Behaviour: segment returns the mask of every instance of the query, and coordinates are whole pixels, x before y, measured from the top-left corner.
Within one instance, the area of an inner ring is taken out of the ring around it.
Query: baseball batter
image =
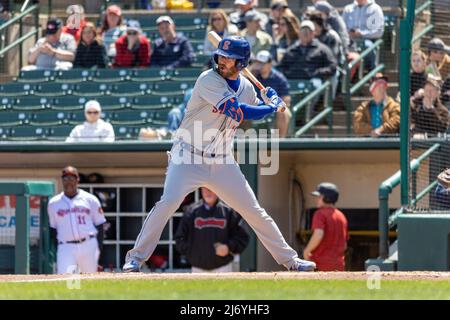
[[[102,226],[106,221],[99,200],[93,195],[83,190],[78,189],[79,175],[76,168],[70,166],[63,169],[62,176],[63,192],[53,197],[48,204],[48,215],[51,228],[56,229],[56,237],[58,242],[57,251],[57,273],[60,274],[81,272],[82,273],[93,273],[97,272],[98,262],[100,252],[97,237],[98,232],[102,232]]]
[[[213,54],[214,68],[202,73],[197,80],[193,90],[192,96],[187,105],[185,116],[174,138],[174,143],[170,152],[163,195],[147,216],[133,248],[127,254],[123,272],[138,272],[141,266],[153,253],[165,225],[187,195],[200,187],[207,187],[243,217],[253,229],[260,240],[278,263],[285,266],[288,270],[303,271],[314,271],[315,263],[299,259],[297,253],[288,245],[274,221],[260,205],[233,156],[232,152],[232,144],[236,129],[244,119],[260,119],[278,110],[284,104],[273,89],[267,88],[261,92],[264,101],[259,101],[254,88],[248,79],[240,75],[240,71],[247,66],[250,58],[250,45],[244,38],[234,36],[225,38],[220,42],[218,48]]]

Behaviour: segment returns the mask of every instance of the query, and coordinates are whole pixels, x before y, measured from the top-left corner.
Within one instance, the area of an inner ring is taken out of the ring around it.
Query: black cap
[[[323,195],[324,197],[324,201],[328,203],[333,203],[337,202],[339,196],[339,192],[337,187],[335,184],[327,182],[322,182],[324,183],[320,183],[317,187],[316,190],[311,193],[314,196],[318,196]]]
[[[46,31],[46,35],[55,34],[60,30],[63,24],[61,19],[56,18],[50,18],[47,23]]]

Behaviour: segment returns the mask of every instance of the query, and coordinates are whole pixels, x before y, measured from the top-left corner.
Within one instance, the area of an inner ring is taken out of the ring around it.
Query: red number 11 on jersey
[[[86,224],[85,220],[85,216],[78,216],[78,223],[81,224],[85,225]]]

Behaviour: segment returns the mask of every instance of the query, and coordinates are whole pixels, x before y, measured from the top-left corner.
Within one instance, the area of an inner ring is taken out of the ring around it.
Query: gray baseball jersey
[[[259,102],[256,91],[251,83],[247,78],[240,76],[240,85],[236,93],[231,89],[225,79],[212,69],[202,73],[197,80],[193,90],[192,95],[186,107],[186,112],[179,129],[176,134],[176,138],[181,139],[199,149],[209,153],[215,153],[220,154],[229,152],[239,122],[219,112],[218,107],[231,98],[235,97],[239,102],[251,105],[257,105]]]

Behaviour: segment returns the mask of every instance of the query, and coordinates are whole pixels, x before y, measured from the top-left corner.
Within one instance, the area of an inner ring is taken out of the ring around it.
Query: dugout
[[[288,241],[295,249],[302,251],[302,241],[308,237],[310,218],[314,209],[313,198],[308,195],[320,181],[331,181],[339,185],[341,196],[337,205],[346,214],[349,221],[351,239],[349,243],[348,270],[364,270],[364,260],[376,255],[378,246],[378,206],[377,191],[380,183],[399,168],[399,140],[395,138],[381,139],[340,139],[323,139],[305,138],[301,139],[281,139],[278,144],[268,144],[269,154],[275,156],[277,147],[279,152],[278,172],[274,175],[261,174],[263,168],[269,167],[260,160],[259,164],[240,165],[250,184],[254,188],[261,203],[275,220]],[[171,141],[147,142],[133,141],[109,144],[72,144],[44,142],[38,144],[23,142],[0,144],[0,179],[4,181],[47,180],[55,183],[56,192],[61,192],[60,171],[66,165],[75,165],[83,174],[98,173],[104,177],[104,183],[82,185],[93,192],[100,190],[118,205],[105,212],[112,226],[106,239],[102,259],[105,269],[116,269],[121,266],[125,253],[133,244],[147,211],[159,199],[162,189],[167,161],[166,151],[170,149]],[[180,270],[187,267],[174,249],[172,237],[179,215],[173,218],[166,227],[149,268],[158,271]],[[240,271],[259,271],[282,270],[253,235],[249,247],[240,257]],[[390,200],[390,208],[399,208],[397,190]],[[194,201],[199,194],[193,194],[189,201]],[[102,203],[108,203],[106,197]]]

